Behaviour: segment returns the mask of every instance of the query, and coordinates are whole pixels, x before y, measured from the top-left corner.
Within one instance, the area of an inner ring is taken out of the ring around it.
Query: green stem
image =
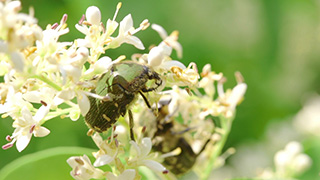
[[[227,119],[221,116],[220,115],[222,127],[225,132],[222,136],[221,139],[217,145],[216,144],[215,150],[212,155],[209,161],[208,165],[204,172],[201,176],[201,179],[203,180],[207,180],[214,167],[216,161],[219,156],[220,155],[225,144],[227,139],[230,132],[231,127],[233,118]]]
[[[45,76],[43,75],[35,75],[32,77],[40,80],[46,83],[53,88],[58,91],[61,91],[62,89],[61,87],[53,82]]]

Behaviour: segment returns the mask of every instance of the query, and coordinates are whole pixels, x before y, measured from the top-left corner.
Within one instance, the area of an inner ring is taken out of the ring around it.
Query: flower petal
[[[50,132],[51,131],[46,128],[41,126],[42,127],[38,127],[40,128],[35,131],[34,132],[34,136],[37,137],[42,137],[47,136]]]
[[[16,69],[21,72],[23,71],[24,65],[24,60],[25,62],[23,55],[21,53],[17,52],[12,52],[11,55],[11,59],[15,68]]]
[[[178,61],[174,60],[170,61],[166,61],[163,63],[163,67],[168,70],[172,69],[170,68],[175,66],[181,68],[182,69],[186,69],[185,65]]]
[[[142,146],[141,149],[141,156],[146,156],[150,153],[152,146],[151,138],[147,137],[146,137],[142,139],[141,146]]]
[[[157,24],[152,24],[151,27],[152,29],[158,32],[160,36],[163,40],[167,38],[168,36],[168,35],[164,28],[161,26]]]
[[[125,42],[129,44],[131,44],[135,46],[137,48],[142,50],[145,49],[145,48],[143,44],[139,38],[135,36],[132,36],[125,38],[124,41]]]
[[[148,55],[148,63],[149,65],[154,67],[157,66],[161,65],[164,58],[164,54],[165,55],[163,51],[163,48],[156,46],[157,47],[153,47],[150,51]]]
[[[133,29],[133,22],[131,14],[128,14],[120,23],[119,34],[122,34],[127,31],[131,29],[132,27]]]
[[[141,153],[140,149],[138,145],[135,141],[130,141],[131,147],[131,151],[133,151],[133,152],[129,154],[131,154],[139,156],[141,155]]]
[[[135,178],[136,172],[134,169],[125,169],[127,170],[123,171],[123,173],[118,176],[118,180],[133,180]]]
[[[143,165],[144,165],[154,171],[158,172],[162,172],[166,170],[166,169],[163,165],[158,162],[151,160],[144,160],[142,161]]]
[[[25,134],[27,135],[19,136],[19,138],[17,138],[16,147],[19,152],[20,152],[26,148],[26,147],[29,143],[31,139],[32,134],[30,133]]]
[[[114,160],[114,158],[108,155],[101,155],[103,156],[99,156],[96,160],[93,165],[96,167],[98,167],[108,164]]]
[[[77,97],[77,102],[78,104],[82,115],[85,116],[89,110],[90,108],[90,102],[87,96],[83,93],[79,93]]]
[[[45,106],[43,105],[40,107],[33,118],[36,122],[40,122],[48,113],[50,109],[51,104],[50,106],[49,104]]]
[[[33,118],[31,112],[25,107],[23,107],[21,111],[21,113],[23,117],[23,118],[25,121],[26,122],[29,124],[31,123],[35,123],[33,122]]]

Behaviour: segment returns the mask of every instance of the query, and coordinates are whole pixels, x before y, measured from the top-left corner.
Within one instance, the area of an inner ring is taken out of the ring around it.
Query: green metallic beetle
[[[118,119],[121,116],[125,116],[127,109],[129,113],[130,134],[130,138],[134,140],[133,130],[132,132],[133,124],[133,116],[131,111],[129,107],[136,97],[138,93],[142,96],[148,107],[151,108],[149,103],[143,93],[156,90],[162,83],[162,81],[158,73],[157,73],[150,68],[146,66],[133,61],[126,61],[113,64],[110,70],[106,73],[101,76],[97,83],[96,89],[92,92],[102,96],[109,96],[111,100],[104,101],[100,99],[89,97],[90,103],[90,108],[88,112],[85,117],[86,124],[92,129],[100,133],[105,131],[111,127]],[[145,84],[151,80],[155,80],[153,86],[149,87]]]

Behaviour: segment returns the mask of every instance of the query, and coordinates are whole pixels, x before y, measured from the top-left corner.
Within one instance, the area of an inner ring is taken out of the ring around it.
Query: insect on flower
[[[138,92],[142,96],[147,106],[151,109],[151,107],[147,99],[143,93],[153,91],[157,89],[162,83],[162,81],[158,73],[154,72],[150,67],[138,63],[133,61],[126,61],[113,64],[109,72],[102,75],[99,79],[96,87],[93,92],[101,96],[109,96],[111,100],[104,101],[100,99],[89,97],[90,103],[90,108],[88,112],[85,117],[86,124],[92,129],[100,133],[105,131],[113,125],[117,121],[120,116],[124,116],[128,110],[130,130],[130,136],[133,141],[134,137],[132,129],[133,127],[133,116],[131,111],[130,106],[137,96]],[[147,83],[152,80],[154,80],[153,85],[147,87]]]
[[[172,152],[178,148],[180,149],[180,153],[173,156],[165,157],[164,162],[165,167],[169,169],[173,173],[177,175],[181,175],[187,172],[192,168],[196,161],[198,156],[204,151],[206,147],[210,140],[210,139],[207,140],[199,152],[195,153],[191,146],[183,136],[183,134],[192,129],[188,128],[179,132],[174,131],[176,125],[174,121],[173,114],[169,114],[168,110],[168,106],[171,100],[160,100],[158,110],[158,116],[156,117],[157,129],[153,137],[153,149],[164,154]]]

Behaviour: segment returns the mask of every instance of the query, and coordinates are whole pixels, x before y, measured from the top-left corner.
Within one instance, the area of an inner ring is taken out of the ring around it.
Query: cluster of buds
[[[74,121],[87,114],[90,109],[90,98],[95,98],[103,100],[108,97],[91,92],[97,85],[96,78],[109,71],[111,66],[126,59],[122,54],[115,61],[105,55],[108,49],[118,48],[123,43],[130,44],[143,51],[144,45],[135,34],[148,28],[150,24],[147,20],[143,20],[138,28],[134,28],[131,14],[125,16],[119,23],[115,20],[122,3],[117,4],[115,15],[105,23],[101,22],[101,12],[96,6],[90,6],[75,27],[85,36],[70,42],[60,42],[59,37],[69,32],[67,25],[67,14],[64,15],[59,23],[49,24],[44,31],[37,24],[32,11],[28,14],[20,13],[21,5],[20,1],[5,0],[0,2],[0,76],[4,77],[4,82],[0,83],[0,112],[3,118],[10,116],[13,120],[14,132],[6,137],[8,143],[1,147],[6,150],[15,144],[19,152],[25,149],[33,136],[38,137],[45,137],[51,132],[43,126],[47,120],[59,117],[69,118]],[[210,65],[206,65],[200,74],[195,63],[191,63],[187,66],[177,60],[171,58],[172,49],[176,51],[178,57],[182,58],[182,48],[178,40],[178,31],[174,31],[169,35],[160,25],[152,24],[152,28],[161,36],[162,40],[157,46],[153,46],[148,53],[133,54],[131,60],[151,68],[160,76],[162,81],[161,88],[148,93],[147,99],[152,106],[151,116],[155,119],[162,114],[157,111],[159,106],[157,102],[167,98],[170,102],[168,106],[168,111],[163,118],[177,121],[181,117],[176,129],[182,133],[183,137],[197,153],[196,158],[203,151],[203,156],[211,161],[218,158],[230,129],[235,113],[235,107],[241,102],[247,87],[240,73],[236,73],[237,85],[232,89],[224,90],[223,85],[226,79],[223,74],[213,72]],[[145,166],[161,176],[169,171],[160,163],[167,157],[183,154],[183,147],[173,152],[153,152],[154,132],[159,131],[144,116],[144,112],[150,112],[146,108],[142,99],[138,99],[132,106],[135,124],[140,126],[136,127],[137,140],[133,141],[128,138],[128,126],[119,122],[117,126],[110,128],[109,138],[105,140],[97,133],[91,133],[92,138],[100,150],[92,154],[96,159],[93,165],[86,155],[78,157],[71,157],[67,161],[72,168],[71,175],[76,179],[104,178],[113,179],[139,179],[138,167]],[[108,165],[114,168],[108,171],[103,171],[97,167]],[[216,126],[212,117],[218,117],[220,126]],[[118,28],[118,36],[113,35]],[[208,138],[205,142],[203,136]]]

